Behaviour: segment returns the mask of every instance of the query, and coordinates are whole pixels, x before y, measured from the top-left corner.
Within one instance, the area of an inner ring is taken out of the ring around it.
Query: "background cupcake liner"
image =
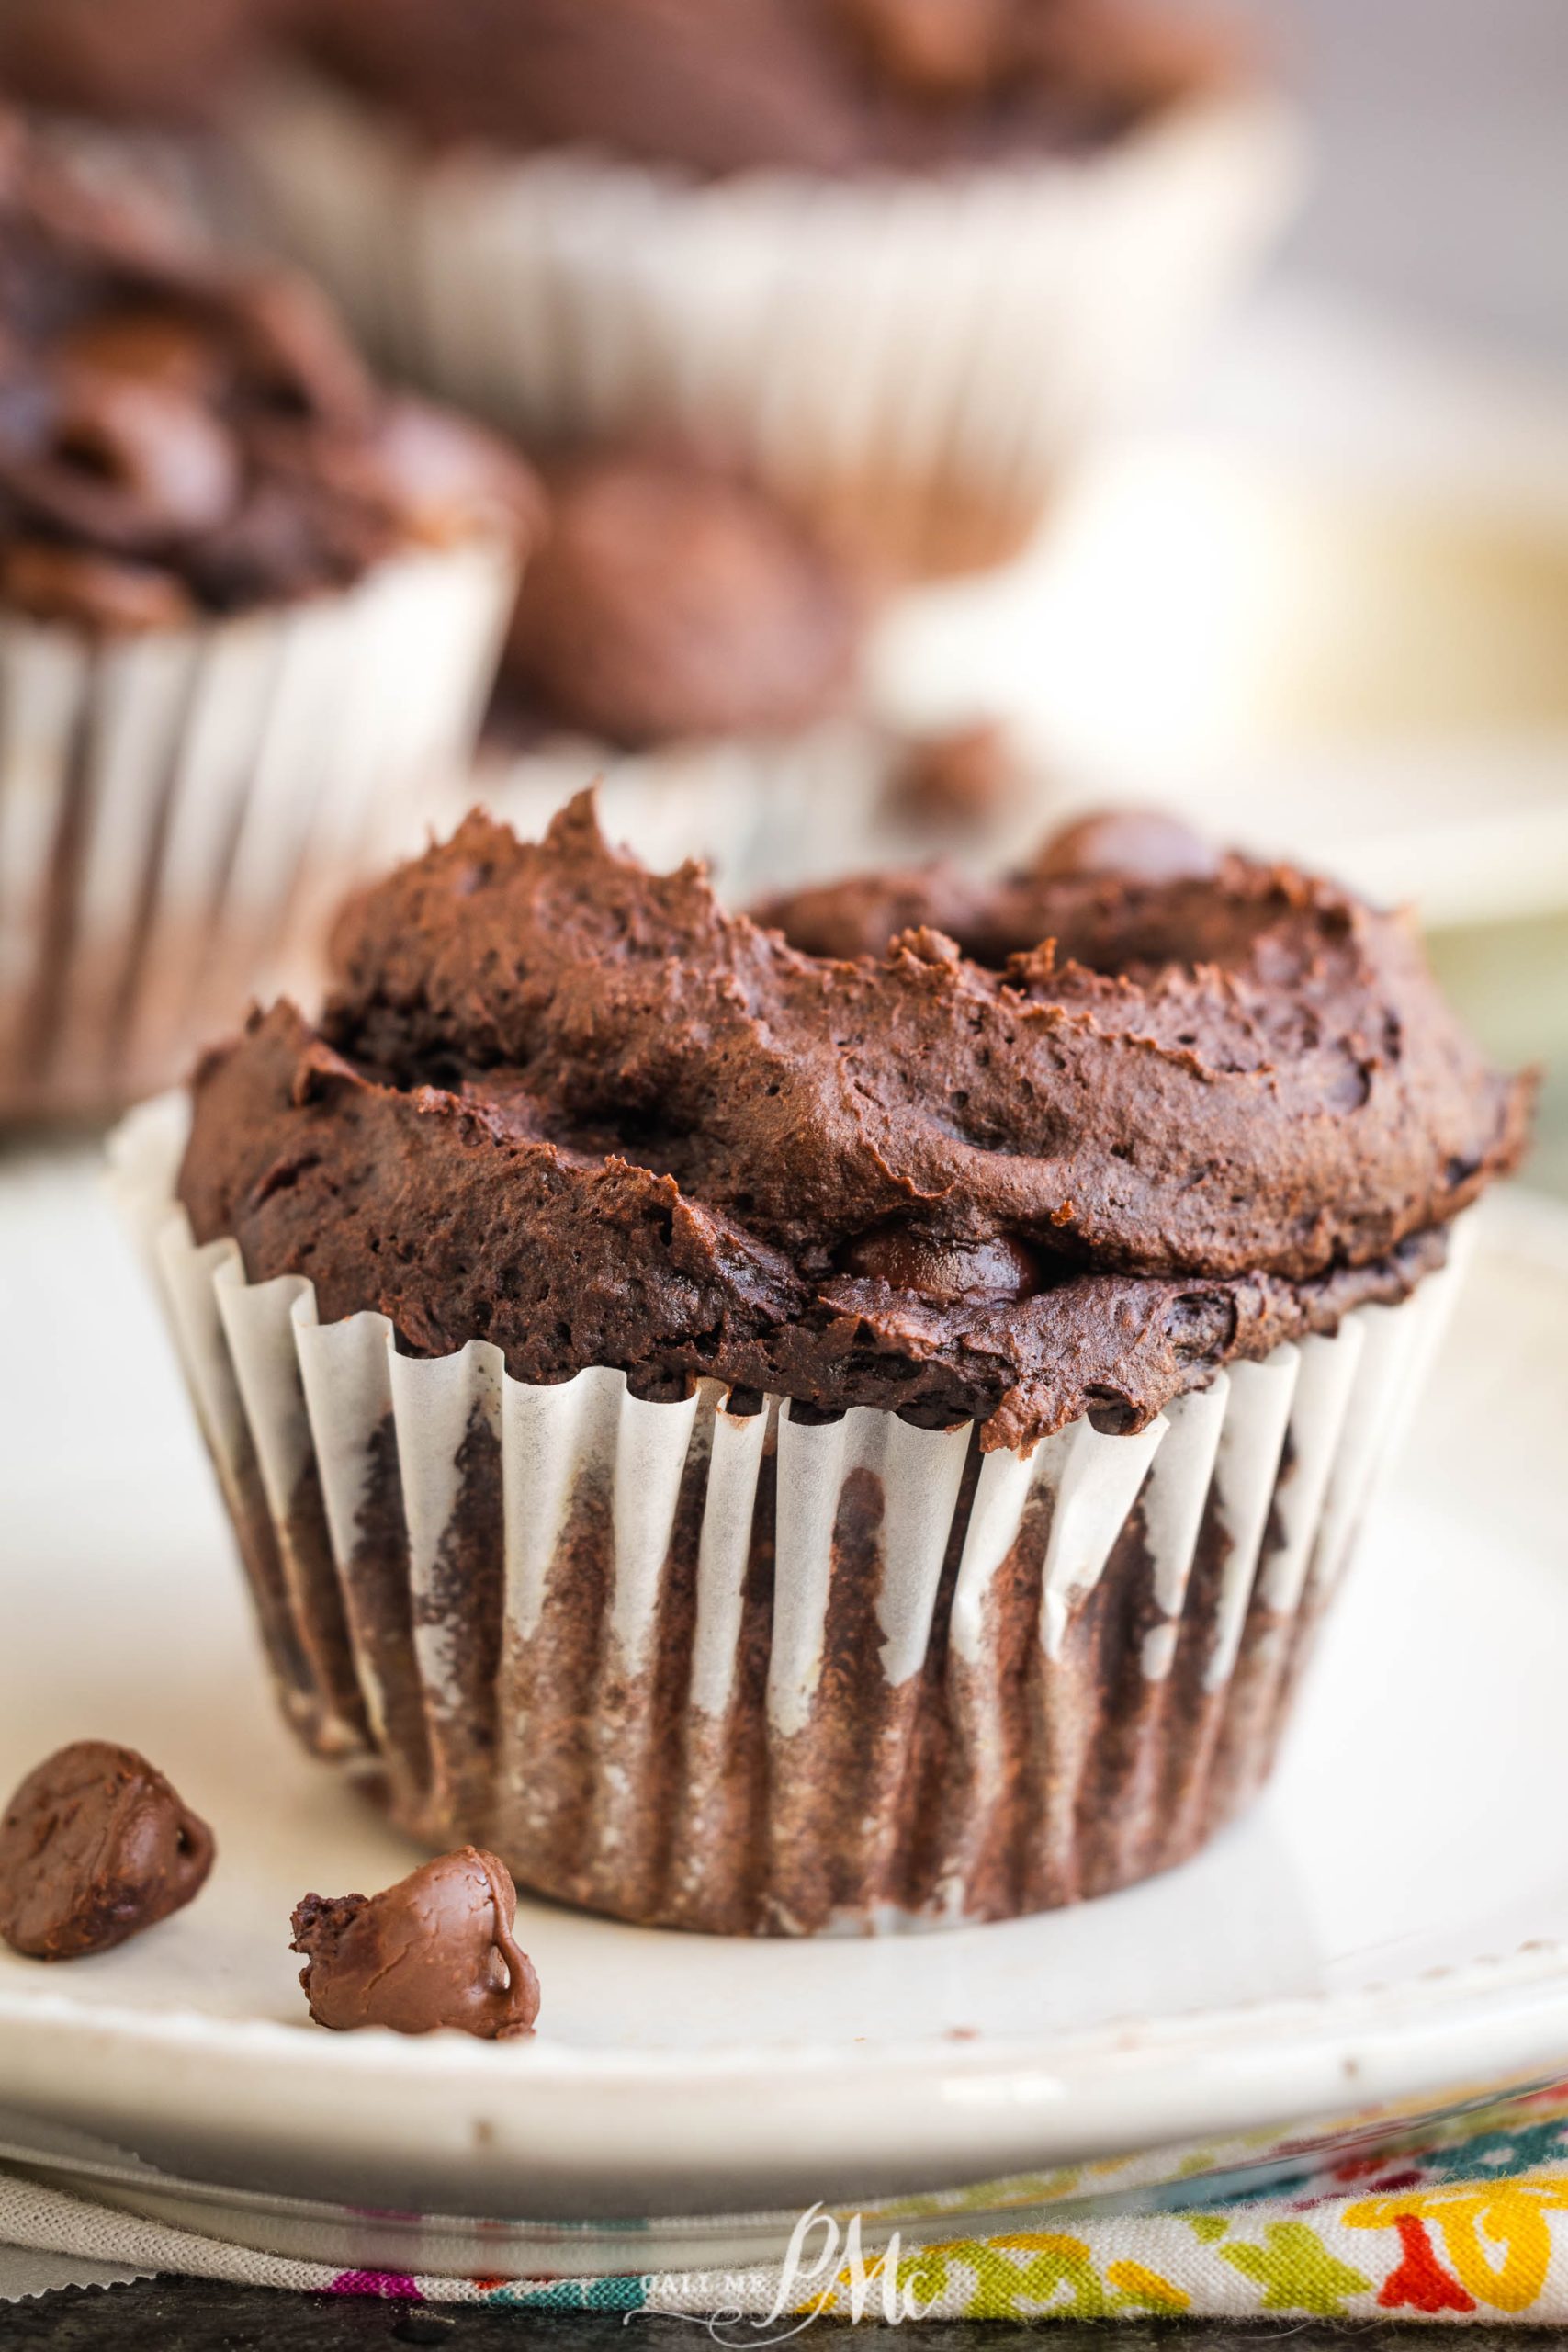
[[[1360,1309],[1339,1330],[1226,1371],[1136,1436],[1100,1435],[1083,1419],[1026,1454],[979,1453],[972,1426],[926,1432],[867,1408],[817,1425],[777,1398],[742,1416],[711,1381],[682,1404],[642,1402],[603,1367],[552,1387],[515,1382],[486,1342],[433,1361],[400,1356],[388,1321],[367,1312],[322,1327],[305,1279],[248,1283],[233,1240],[197,1248],[173,1194],[186,1106],[165,1099],[127,1121],[114,1145],[121,1202],[151,1253],[197,1410],[235,1523],[285,1713],[310,1744],[373,1773],[396,1819],[431,1844],[487,1843],[528,1887],[618,1917],[720,1932],[801,1934],[1010,1917],[1123,1886],[1190,1855],[1266,1777],[1310,1635],[1341,1574],[1374,1476],[1410,1408],[1451,1281],[1451,1268],[1399,1307]]]
[[[521,752],[486,746],[471,775],[453,786],[436,823],[449,829],[478,801],[524,839],[540,838],[555,812],[587,784],[598,782],[600,820],[607,840],[630,848],[653,872],[670,871],[692,854],[706,857],[728,903],[840,872],[870,859],[877,839],[877,816],[893,764],[886,744],[874,725],[849,720],[822,723],[792,738],[726,738],[682,742],[634,753],[579,736],[553,736]]]
[[[563,150],[514,160],[463,149],[433,159],[389,120],[319,82],[281,83],[255,107],[242,133],[278,232],[332,289],[367,343],[389,364],[539,442],[665,432],[716,448],[908,570],[937,572],[998,561],[1022,543],[1084,441],[1156,389],[1247,270],[1284,213],[1299,168],[1293,120],[1263,96],[1198,103],[1090,156],[940,175],[823,179],[768,172],[712,183]]]
[[[0,1117],[93,1114],[180,1076],[193,1053],[308,955],[334,897],[388,842],[405,847],[421,793],[468,753],[515,587],[516,563],[496,545],[476,545],[383,564],[344,594],[194,628],[102,639],[62,626],[0,616]]]
[[[588,784],[598,784],[601,824],[609,842],[627,846],[654,872],[669,871],[693,854],[707,858],[726,902],[739,907],[757,896],[840,877],[861,868],[918,865],[942,858],[980,874],[1023,865],[1038,852],[1043,830],[1083,807],[1059,781],[1021,760],[1003,780],[995,807],[942,821],[906,808],[900,780],[930,738],[869,716],[824,721],[790,738],[731,737],[685,741],[634,752],[585,736],[552,735],[519,751],[498,740],[484,743],[472,772],[455,781],[433,820],[438,832],[453,830],[476,802],[510,825],[521,839],[539,839],[556,810]]]

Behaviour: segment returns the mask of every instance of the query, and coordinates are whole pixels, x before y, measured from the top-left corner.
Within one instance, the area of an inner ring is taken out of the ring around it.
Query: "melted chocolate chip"
[[[211,1831],[182,1802],[164,1777],[135,1750],[104,1742],[85,1741],[62,1748],[37,1768],[17,1789],[0,1822],[0,1936],[18,1952],[45,1961],[69,1960],[110,1949],[184,1907],[205,1883],[215,1853]]]
[[[976,1239],[938,1238],[904,1227],[891,1227],[854,1238],[840,1255],[840,1266],[847,1273],[883,1282],[894,1289],[915,1292],[945,1305],[964,1301],[997,1303],[1016,1302],[1034,1295],[1043,1284],[1039,1255],[1018,1239],[1003,1235]]]
[[[1211,879],[1218,874],[1221,860],[1213,844],[1178,820],[1159,811],[1130,808],[1096,812],[1066,827],[1049,840],[1033,870],[1042,877],[1118,876],[1129,881],[1164,883],[1184,878]]]
[[[412,2035],[448,2027],[484,2039],[512,2038],[531,2031],[539,2008],[538,1976],[512,1933],[517,1895],[510,1874],[493,1854],[468,1846],[433,1860],[376,1896],[304,1897],[293,1912],[294,1950],[308,1956],[299,1978],[314,2021],[336,2031],[377,2026]]]

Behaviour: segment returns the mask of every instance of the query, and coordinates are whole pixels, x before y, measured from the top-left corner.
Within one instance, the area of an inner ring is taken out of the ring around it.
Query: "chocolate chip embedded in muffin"
[[[1010,1235],[999,1234],[977,1239],[924,1235],[906,1225],[894,1224],[855,1238],[840,1254],[840,1271],[854,1276],[880,1281],[893,1290],[912,1292],[945,1304],[962,1301],[1016,1302],[1034,1295],[1042,1286],[1043,1272],[1038,1254]]]
[[[38,1767],[19,1786],[0,1821],[0,1936],[20,1954],[51,1962],[107,1951],[169,1917],[192,1900],[209,1875],[215,1850],[212,1834],[146,1758],[129,1747],[86,1740],[64,1747]]]
[[[1061,830],[1047,842],[1032,870],[1040,877],[1116,876],[1130,882],[1152,884],[1213,877],[1219,871],[1220,858],[1213,844],[1179,820],[1154,809],[1124,808],[1095,812]]]
[[[540,716],[632,748],[684,738],[786,730],[809,723],[841,704],[852,679],[862,624],[861,602],[844,571],[806,527],[763,492],[688,458],[621,453],[580,458],[552,472],[550,530],[525,579],[506,657],[506,680]]]
[[[538,1975],[512,1934],[517,1899],[512,1877],[496,1856],[469,1846],[434,1860],[376,1896],[304,1897],[292,1914],[293,1950],[308,1956],[300,1979],[314,2021],[335,2031],[378,2026],[411,2035],[449,2027],[483,2039],[513,2038],[531,2031],[539,2008]]]

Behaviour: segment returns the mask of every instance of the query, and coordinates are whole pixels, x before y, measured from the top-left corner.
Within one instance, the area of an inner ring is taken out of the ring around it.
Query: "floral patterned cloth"
[[[1184,2168],[1210,2176],[1208,2201],[1196,2177],[1186,2195],[1136,2185],[1170,2160],[1127,2158],[956,2193],[948,2200],[955,2233],[934,2243],[904,2243],[917,2212],[929,2229],[931,2200],[800,2217],[791,2265],[733,2272],[639,2273],[604,2278],[429,2277],[346,2269],[265,2256],[90,2203],[36,2181],[0,2174],[0,2245],[80,2260],[83,2276],[197,2275],[295,2290],[561,2310],[594,2309],[704,2316],[719,2342],[762,2344],[795,2334],[815,2316],[902,2322],[923,2318],[1313,2315],[1568,2323],[1568,2081],[1413,2134],[1392,2154],[1324,2155],[1288,2185],[1213,2199],[1215,2170],[1281,2159],[1267,2135],[1190,2151]],[[986,2236],[962,2234],[963,2210],[1017,2208],[1017,2224]],[[1081,2211],[1081,2199],[1122,2195],[1137,2210]]]

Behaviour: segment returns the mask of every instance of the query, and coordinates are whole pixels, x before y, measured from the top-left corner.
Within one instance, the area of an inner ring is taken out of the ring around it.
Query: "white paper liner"
[[[712,184],[572,150],[512,159],[466,148],[432,158],[389,119],[317,80],[297,79],[259,100],[242,135],[281,237],[329,287],[365,340],[386,362],[536,441],[665,431],[716,447],[789,495],[873,533],[915,570],[963,569],[999,560],[1023,543],[1066,463],[1100,430],[1155,393],[1246,274],[1286,210],[1300,166],[1293,121],[1263,95],[1198,102],[1093,155],[933,174],[830,179],[762,171]]]
[[[436,820],[437,831],[450,830],[477,801],[525,839],[540,839],[555,813],[585,785],[598,784],[600,821],[607,840],[628,848],[654,872],[671,871],[689,856],[704,856],[732,904],[874,861],[891,764],[886,738],[874,725],[849,720],[827,721],[789,738],[731,737],[680,742],[632,753],[582,736],[552,736],[521,752],[486,744],[472,773],[453,786]]]
[[[622,1916],[720,1931],[802,1933],[1005,1917],[1110,1890],[1188,1856],[1265,1778],[1310,1632],[1340,1576],[1378,1464],[1416,1392],[1455,1276],[1450,1266],[1400,1306],[1359,1309],[1339,1329],[1223,1372],[1135,1436],[1103,1435],[1081,1419],[1027,1453],[978,1453],[971,1427],[929,1432],[867,1408],[815,1426],[778,1398],[739,1415],[712,1381],[682,1404],[642,1402],[607,1368],[544,1387],[515,1381],[487,1342],[429,1362],[399,1355],[389,1322],[367,1312],[322,1328],[302,1277],[248,1283],[233,1240],[197,1248],[172,1192],[187,1110],[168,1097],[127,1120],[112,1146],[120,1204],[149,1255],[243,1549],[285,1711],[316,1748],[377,1769],[396,1817],[434,1844],[488,1843],[527,1885]]]
[[[238,1016],[249,996],[292,978],[336,897],[389,838],[403,845],[422,796],[468,758],[516,583],[515,560],[496,544],[480,543],[384,563],[347,592],[207,625],[104,639],[67,627],[0,615],[0,1116],[64,1114],[107,1110],[182,1075],[194,1051]]]

